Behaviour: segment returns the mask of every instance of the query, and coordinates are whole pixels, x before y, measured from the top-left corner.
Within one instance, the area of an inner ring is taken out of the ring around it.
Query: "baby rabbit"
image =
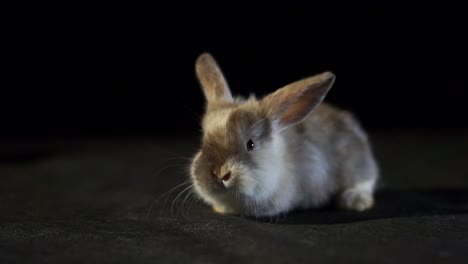
[[[374,202],[373,195],[379,171],[367,137],[357,121],[350,113],[321,102],[335,81],[335,75],[329,71],[291,83],[259,100],[252,96],[248,99],[234,98],[216,61],[209,53],[203,53],[196,60],[196,73],[206,98],[206,110],[202,120],[203,135],[200,149],[191,162],[191,177],[197,194],[218,213],[260,217],[272,216],[298,209],[318,208],[335,198],[340,208],[361,211],[371,208]]]

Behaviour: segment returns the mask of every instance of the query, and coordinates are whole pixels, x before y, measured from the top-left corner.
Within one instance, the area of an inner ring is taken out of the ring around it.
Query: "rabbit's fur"
[[[247,99],[233,98],[222,73],[214,58],[209,53],[202,53],[196,61],[196,72],[206,99],[206,111],[202,120],[203,137],[200,150],[193,159],[191,166],[191,175],[195,189],[199,196],[217,212],[250,216],[271,216],[297,209],[315,208],[321,206],[335,198],[341,208],[360,211],[373,207],[373,194],[378,175],[378,167],[373,155],[368,138],[356,119],[350,113],[321,102],[335,81],[334,74],[327,72],[292,83],[259,100],[253,97]]]

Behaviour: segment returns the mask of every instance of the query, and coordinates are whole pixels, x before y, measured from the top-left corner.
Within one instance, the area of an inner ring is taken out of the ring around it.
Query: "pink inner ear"
[[[335,76],[330,72],[326,72],[321,74],[298,81],[290,84],[278,90],[274,93],[266,97],[263,101],[263,106],[268,116],[277,121],[280,127],[286,127],[302,121],[311,112],[319,105],[334,82]]]
[[[287,110],[281,115],[280,120],[280,124],[284,126],[290,125],[300,121],[307,116],[308,113],[313,109],[314,105],[309,102],[308,102],[302,98],[301,97],[298,101],[289,106]]]

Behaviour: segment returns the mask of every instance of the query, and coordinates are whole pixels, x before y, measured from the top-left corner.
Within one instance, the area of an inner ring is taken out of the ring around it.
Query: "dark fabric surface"
[[[391,133],[372,135],[375,151],[382,169],[383,180],[377,194],[376,207],[371,211],[360,213],[339,211],[333,208],[296,212],[267,219],[251,219],[217,215],[187,192],[182,192],[188,184],[173,188],[188,179],[187,162],[198,146],[195,139],[132,139],[31,142],[2,142],[0,151],[0,263],[282,263],[468,263],[468,183],[467,154],[468,138],[465,134]]]

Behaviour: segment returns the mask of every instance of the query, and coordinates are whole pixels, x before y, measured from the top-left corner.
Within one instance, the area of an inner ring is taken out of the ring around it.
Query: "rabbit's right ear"
[[[261,103],[268,117],[271,118],[274,123],[276,129],[280,131],[303,120],[310,113],[321,103],[335,81],[335,75],[330,72],[325,72],[314,76],[300,80],[287,85],[262,99]]]
[[[222,101],[226,102],[226,101],[230,102],[233,100],[232,95],[222,72],[220,68],[215,60],[211,54],[207,53],[203,53],[196,59],[196,73],[199,81],[203,89],[204,94],[208,104],[215,103]]]

